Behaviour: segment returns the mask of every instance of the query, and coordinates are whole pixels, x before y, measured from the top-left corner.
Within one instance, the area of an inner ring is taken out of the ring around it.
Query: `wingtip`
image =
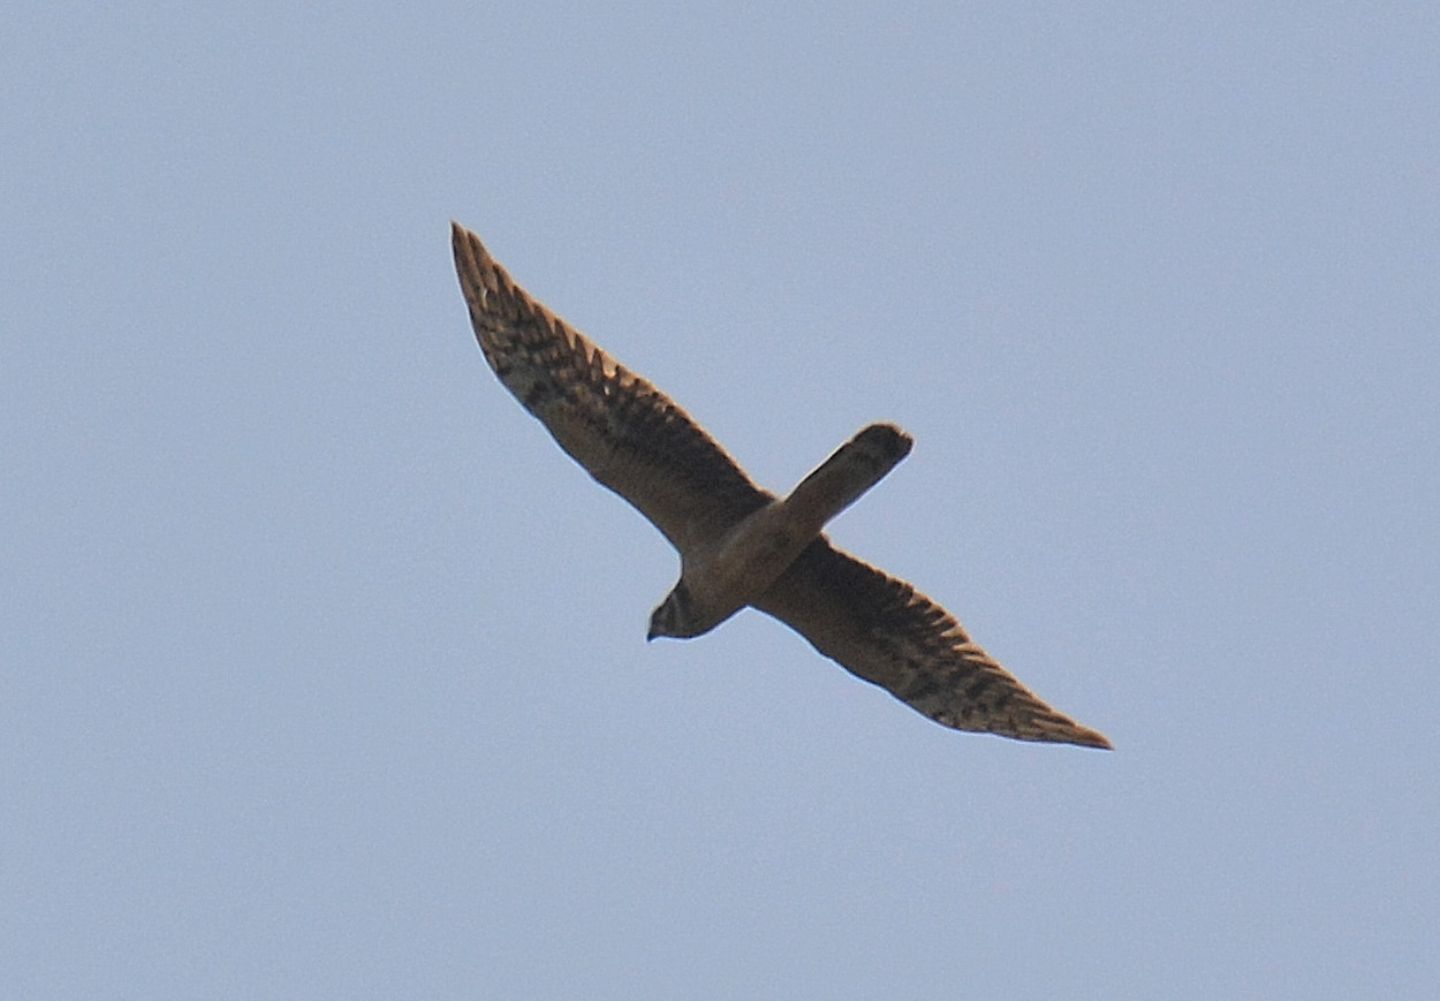
[[[1077,745],[1108,751],[1113,749],[1113,745],[1106,736],[1094,730],[1081,728],[1080,732],[1071,738],[1071,742]]]
[[[451,219],[452,245],[458,254],[463,246],[474,243],[479,244],[478,239],[475,234],[456,221]]]
[[[472,285],[477,290],[484,286],[495,288],[485,276],[499,274],[503,276],[503,271],[494,260],[477,234],[452,219],[452,250],[457,271],[464,286],[469,290]]]

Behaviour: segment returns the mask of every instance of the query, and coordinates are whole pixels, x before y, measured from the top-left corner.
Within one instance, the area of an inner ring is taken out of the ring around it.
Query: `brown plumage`
[[[870,488],[910,452],[911,439],[893,425],[873,425],[861,431],[782,499],[756,486],[730,456],[677,405],[648,381],[629,371],[516,285],[474,234],[454,224],[453,245],[457,270],[480,348],[502,382],[591,476],[632,503],[682,554],[682,578],[652,617],[650,636],[690,637],[706,632],[748,604],[798,630],[818,651],[945,726],[1021,739],[1109,748],[1108,739],[1049,707],[972,641],[953,616],[907,584],[833,547],[821,531],[824,523]]]

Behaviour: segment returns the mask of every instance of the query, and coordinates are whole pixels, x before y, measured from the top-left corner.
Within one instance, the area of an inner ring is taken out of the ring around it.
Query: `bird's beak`
[[[647,643],[651,642],[657,635],[653,628],[647,629],[646,640]]]

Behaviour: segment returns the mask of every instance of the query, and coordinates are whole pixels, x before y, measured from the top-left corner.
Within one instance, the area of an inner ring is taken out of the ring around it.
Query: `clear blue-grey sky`
[[[592,5],[532,2],[388,5],[21,4],[0,38],[0,417],[0,978],[13,998],[1434,998],[1440,990],[1440,681],[1440,8],[1386,3]],[[912,456],[832,527],[838,543],[917,583],[1042,696],[1115,740],[1112,754],[945,731],[820,658],[796,635],[751,611],[693,643],[643,643],[648,612],[674,582],[677,559],[655,530],[576,468],[494,379],[474,345],[450,262],[449,219],[473,227],[526,287],[679,400],[767,485],[784,490],[865,422],[894,419],[917,438]]]

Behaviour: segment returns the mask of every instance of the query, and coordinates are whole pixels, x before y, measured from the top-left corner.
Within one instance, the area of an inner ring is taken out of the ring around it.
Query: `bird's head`
[[[678,583],[661,604],[653,611],[647,633],[647,642],[658,637],[687,638],[696,634],[691,625],[691,601],[688,589],[683,583]]]

